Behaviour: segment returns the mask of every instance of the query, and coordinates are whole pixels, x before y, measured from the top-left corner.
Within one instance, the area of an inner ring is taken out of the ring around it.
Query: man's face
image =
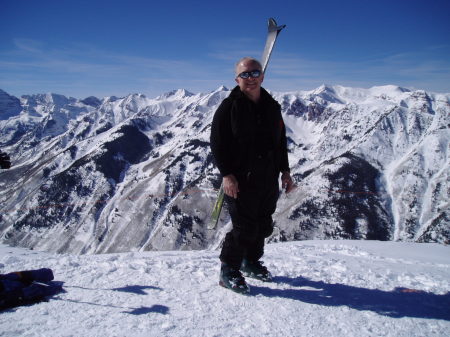
[[[250,77],[244,79],[237,76],[243,72],[249,72],[255,70],[262,71],[258,64],[255,63],[250,60],[246,60],[238,64],[236,71],[236,81],[240,88],[242,92],[252,95],[254,93],[258,93],[264,78],[264,75],[261,71],[261,75],[257,78]]]

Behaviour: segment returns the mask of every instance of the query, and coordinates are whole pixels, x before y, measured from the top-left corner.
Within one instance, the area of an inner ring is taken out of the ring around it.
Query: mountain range
[[[210,126],[215,110],[231,90],[221,87],[209,93],[193,94],[185,90],[176,90],[154,98],[133,94],[123,97],[87,98],[82,100],[55,94],[26,95],[18,98],[0,90],[0,150],[11,155],[12,168],[0,171],[0,239],[7,244],[50,251],[81,254],[157,250],[192,250],[218,247],[231,224],[227,211],[223,211],[217,230],[206,229],[221,179],[215,166],[209,146]],[[407,89],[390,85],[365,89],[324,85],[314,90],[280,93],[271,93],[281,106],[287,132],[291,173],[298,187],[290,194],[281,193],[274,219],[275,230],[269,242],[315,239],[383,240],[450,243],[450,95]]]

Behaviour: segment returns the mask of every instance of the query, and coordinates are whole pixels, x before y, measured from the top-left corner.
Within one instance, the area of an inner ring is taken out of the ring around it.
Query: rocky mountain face
[[[217,247],[231,223],[225,210],[217,229],[210,232],[206,228],[220,181],[209,147],[210,126],[214,112],[230,91],[222,87],[210,93],[192,94],[184,90],[177,90],[153,99],[137,94],[121,97],[75,99],[53,94],[23,96],[19,99],[0,90],[0,150],[11,154],[13,168],[0,172],[0,240],[9,244],[57,252],[95,253],[149,250],[205,249]],[[322,86],[312,91],[272,94],[281,104],[288,134],[291,171],[299,188],[288,195],[281,194],[275,216],[275,230],[270,241],[283,241],[313,239],[368,239],[450,243],[450,94],[435,94],[389,86],[364,89]]]

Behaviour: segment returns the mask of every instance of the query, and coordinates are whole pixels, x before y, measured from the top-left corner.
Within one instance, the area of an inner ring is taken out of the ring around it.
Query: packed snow
[[[195,336],[359,336],[450,336],[450,247],[438,244],[365,241],[299,241],[295,242],[270,244],[266,246],[265,264],[274,275],[274,281],[269,283],[248,279],[251,289],[250,295],[239,295],[218,285],[219,263],[219,250],[138,252],[91,255],[60,255],[0,245],[0,273],[48,267],[54,271],[56,281],[64,282],[64,292],[34,305],[17,307],[0,313],[0,336],[7,336]]]

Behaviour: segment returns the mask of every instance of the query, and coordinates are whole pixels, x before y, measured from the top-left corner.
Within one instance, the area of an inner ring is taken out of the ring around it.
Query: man
[[[233,226],[232,230],[226,235],[220,257],[221,262],[220,285],[239,293],[249,293],[249,288],[241,272],[246,276],[265,281],[272,281],[272,276],[260,260],[264,252],[264,241],[273,231],[272,215],[275,211],[279,192],[278,178],[281,172],[282,187],[289,193],[294,187],[289,168],[285,128],[281,114],[281,107],[261,85],[264,78],[260,62],[255,59],[246,57],[240,60],[236,65],[236,75],[235,79],[238,84],[221,104],[214,115],[211,131],[211,148],[217,166],[223,178],[223,187]]]

